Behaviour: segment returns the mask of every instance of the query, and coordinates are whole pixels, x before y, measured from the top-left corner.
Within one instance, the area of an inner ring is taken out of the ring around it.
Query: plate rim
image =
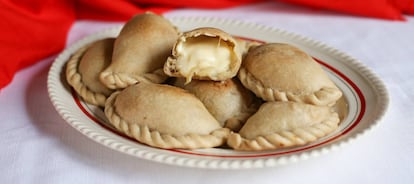
[[[111,148],[120,152],[144,159],[171,165],[183,166],[196,168],[219,169],[241,169],[271,167],[282,165],[318,156],[335,150],[354,141],[371,130],[378,125],[385,115],[389,105],[389,95],[386,86],[378,76],[370,69],[361,62],[353,58],[347,54],[321,42],[302,35],[272,27],[255,23],[231,19],[212,17],[177,17],[167,18],[173,21],[221,24],[225,24],[231,26],[244,26],[284,36],[288,39],[303,43],[329,54],[339,58],[343,64],[354,70],[364,78],[370,82],[370,86],[377,94],[382,99],[377,110],[376,118],[371,122],[369,126],[351,136],[335,141],[331,144],[295,154],[266,158],[236,159],[203,158],[191,157],[182,158],[179,154],[167,154],[156,148],[146,147],[150,148],[143,150],[137,150],[119,139],[115,137],[106,137],[108,132],[97,132],[96,127],[91,126],[82,122],[78,122],[77,118],[72,116],[71,112],[66,108],[64,103],[59,98],[56,86],[60,78],[60,73],[64,64],[57,62],[70,55],[67,54],[73,53],[75,49],[86,43],[92,39],[97,39],[106,35],[115,30],[120,30],[122,25],[107,29],[98,32],[87,36],[66,47],[56,58],[50,67],[47,80],[47,87],[50,100],[57,111],[67,123],[87,137],[107,147]]]

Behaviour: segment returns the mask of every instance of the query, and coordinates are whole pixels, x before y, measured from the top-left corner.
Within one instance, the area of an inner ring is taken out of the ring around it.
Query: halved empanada
[[[189,149],[215,147],[222,145],[225,141],[230,131],[226,128],[222,128],[215,118],[210,114],[199,99],[192,94],[180,88],[168,85],[141,82],[126,88],[120,92],[116,92],[108,98],[105,108],[105,113],[111,124],[115,126],[118,130],[135,139],[151,146],[163,148],[185,148]]]
[[[268,43],[250,49],[245,58],[242,66],[239,72],[239,77],[244,86],[250,89],[257,95],[267,101],[293,101],[317,105],[333,105],[343,94],[330,79],[320,65],[310,56],[301,50],[288,44],[274,43]]]
[[[172,54],[167,60],[164,66],[164,72],[169,76],[186,78],[186,83],[190,82],[192,78],[200,80],[207,80],[222,81],[234,77],[237,73],[240,67],[243,51],[244,48],[240,47],[238,42],[230,35],[222,30],[216,28],[202,27],[183,33],[178,39],[173,49]]]
[[[338,126],[339,121],[338,114],[329,107],[327,106],[320,106],[305,104],[294,102],[265,102],[255,114],[250,117],[239,132],[231,134],[228,139],[228,145],[234,149],[239,150],[268,150],[288,147],[302,145],[312,142],[334,131]]]
[[[100,73],[109,65],[111,61],[114,41],[114,37],[101,40],[97,41],[89,45],[84,46],[74,53],[68,62],[66,66],[66,77],[67,81],[82,98],[87,102],[91,104],[100,106],[104,106],[107,98],[113,91],[109,89],[100,82],[99,77]]]
[[[178,37],[179,33],[176,27],[169,21],[163,17],[152,13],[144,13],[135,16],[126,23],[122,29],[115,42],[112,62],[108,68],[101,73],[101,81],[109,88],[113,89],[124,88],[137,82],[144,81],[148,82],[161,83],[165,81],[167,77],[163,72],[163,66],[167,58],[171,53],[174,44]]]
[[[210,113],[217,119],[221,126],[229,128],[234,131],[238,131],[249,116],[257,110],[261,102],[252,92],[242,86],[242,85],[237,78],[228,79],[224,81],[193,80],[189,83],[185,85],[185,78],[177,78],[175,85],[183,88],[192,93],[201,100]]]

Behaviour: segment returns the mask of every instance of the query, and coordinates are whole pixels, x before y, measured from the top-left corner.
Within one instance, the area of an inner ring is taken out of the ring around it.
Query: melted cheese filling
[[[187,40],[181,44],[176,48],[181,55],[180,61],[177,62],[178,67],[183,75],[186,76],[186,83],[190,82],[193,75],[195,74],[199,76],[211,76],[213,77],[218,74],[230,70],[230,66],[232,58],[232,49],[228,46],[226,42],[221,40],[217,37],[198,36],[200,37],[191,38]]]

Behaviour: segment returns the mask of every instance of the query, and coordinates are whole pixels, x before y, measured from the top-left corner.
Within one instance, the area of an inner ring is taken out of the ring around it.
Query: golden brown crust
[[[171,24],[168,20],[161,16],[152,13],[138,14],[132,18],[125,24],[115,42],[114,46],[113,59],[111,64],[106,70],[101,73],[101,81],[109,88],[113,89],[124,88],[137,82],[143,81],[148,82],[161,83],[165,81],[167,77],[162,70],[164,63],[167,58],[171,53],[172,48],[177,38],[179,33],[176,27]]]
[[[91,104],[100,106],[104,106],[106,98],[112,93],[112,90],[108,89],[100,82],[99,78],[100,72],[104,70],[109,64],[111,60],[112,51],[114,40],[114,38],[106,38],[108,39],[99,40],[83,47],[77,50],[71,57],[66,66],[66,78],[68,82],[74,89],[86,102]]]
[[[339,121],[338,114],[328,107],[326,106],[317,106],[292,102],[267,102],[261,106],[259,110],[247,120],[246,124],[242,128],[239,133],[234,133],[230,135],[227,142],[230,147],[237,150],[263,150],[276,149],[307,144],[327,135],[332,132],[338,127]]]
[[[167,85],[148,83],[139,83],[128,87],[120,92],[116,92],[108,98],[105,108],[105,114],[108,118],[111,124],[119,130],[141,142],[155,147],[166,148],[185,148],[189,149],[213,147],[219,146],[224,143],[230,131],[225,128],[221,128],[219,124],[196,97],[182,89]]]
[[[294,47],[287,44],[270,43],[255,47],[247,54],[239,73],[239,78],[244,85],[266,101],[293,101],[318,105],[333,105],[342,95],[342,93],[329,78],[320,65],[304,52]]]

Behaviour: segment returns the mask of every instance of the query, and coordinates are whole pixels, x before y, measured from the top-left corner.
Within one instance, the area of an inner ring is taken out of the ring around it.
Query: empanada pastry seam
[[[107,98],[104,94],[98,93],[90,90],[87,86],[83,84],[81,75],[78,71],[79,63],[82,57],[91,45],[92,44],[89,44],[82,47],[75,52],[71,57],[66,66],[66,75],[67,81],[73,88],[85,101],[94,105],[103,106],[105,105],[105,102]]]
[[[291,101],[321,106],[326,105],[331,106],[335,104],[336,100],[340,98],[342,94],[340,90],[336,88],[327,87],[323,87],[319,90],[309,94],[299,94],[299,95],[288,92],[280,91],[276,89],[268,88],[263,85],[263,83],[258,80],[243,67],[241,67],[238,76],[242,84],[264,100],[267,101]],[[322,96],[329,96],[325,98]]]
[[[116,92],[108,98],[105,107],[105,114],[115,128],[120,131],[142,143],[152,146],[166,149],[177,148],[191,149],[200,148],[207,148],[216,147],[222,145],[226,142],[227,138],[230,133],[230,130],[226,128],[220,128],[213,131],[206,135],[192,134],[188,134],[180,136],[176,136],[169,134],[163,134],[158,131],[154,130],[150,130],[149,126],[143,126],[136,124],[131,124],[122,119],[116,112],[113,105],[115,101],[116,97],[120,92]]]
[[[251,150],[271,150],[289,147],[303,145],[314,141],[331,133],[337,129],[339,120],[338,116],[333,116],[322,122],[306,127],[297,128],[293,130],[287,130],[279,132],[272,133],[264,136],[259,136],[253,139],[249,139],[243,138],[240,134],[236,133],[231,133],[227,140],[227,144],[232,148],[236,150],[250,151]]]
[[[162,68],[156,70],[151,73],[142,74],[142,76],[132,76],[131,74],[127,73],[109,71],[105,71],[101,73],[100,77],[100,81],[107,87],[111,89],[125,88],[126,87],[134,84],[138,82],[144,82],[161,83],[165,81],[168,77],[163,73]]]

